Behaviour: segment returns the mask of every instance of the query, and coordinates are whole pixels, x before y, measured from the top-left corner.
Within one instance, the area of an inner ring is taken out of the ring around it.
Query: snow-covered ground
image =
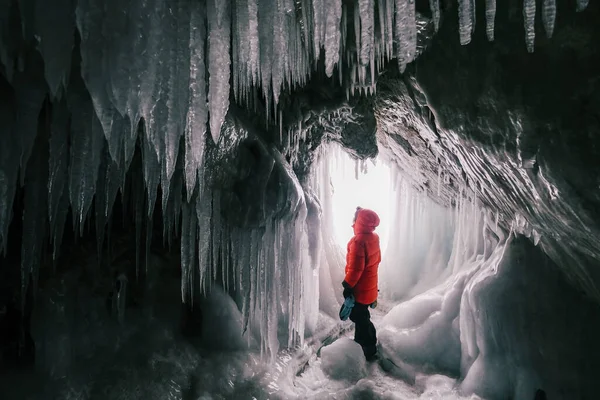
[[[455,379],[439,374],[430,374],[420,373],[410,366],[388,358],[385,351],[380,348],[380,360],[373,362],[366,362],[359,346],[352,341],[354,330],[348,329],[335,341],[321,348],[319,352],[311,357],[302,373],[294,379],[292,384],[281,393],[281,398],[324,399],[467,399],[480,399],[476,396],[462,397],[457,393],[457,383]],[[370,311],[376,328],[380,328],[384,323],[384,318],[390,310],[390,305],[383,302],[379,307]],[[342,323],[351,327],[352,322]]]

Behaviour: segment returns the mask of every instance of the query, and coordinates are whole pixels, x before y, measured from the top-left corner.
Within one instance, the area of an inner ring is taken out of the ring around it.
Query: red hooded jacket
[[[349,242],[347,248],[347,256],[344,281],[353,289],[356,302],[369,305],[377,300],[378,292],[378,267],[381,260],[380,244],[378,235],[374,231],[381,221],[378,216],[374,211],[366,209],[358,209],[355,222],[353,226],[355,235]]]

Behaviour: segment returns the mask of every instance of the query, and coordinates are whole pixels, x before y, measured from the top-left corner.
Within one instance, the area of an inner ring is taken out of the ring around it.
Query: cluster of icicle
[[[201,196],[194,194],[194,202],[183,202],[181,255],[182,263],[182,293],[184,301],[192,301],[198,293],[210,291],[212,285],[218,284],[228,292],[237,294],[244,318],[244,333],[248,338],[257,337],[262,354],[275,357],[281,345],[289,347],[300,345],[304,338],[306,315],[315,299],[306,296],[306,286],[310,286],[313,267],[309,258],[306,222],[307,206],[302,202],[294,212],[282,219],[268,218],[265,227],[248,229],[233,227],[223,221],[220,206],[220,191],[207,189]],[[279,343],[279,332],[281,324],[288,335],[288,343]]]
[[[341,0],[211,0],[204,2],[153,0],[58,0],[51,2],[36,0],[17,6],[11,1],[0,1],[0,59],[23,107],[29,107],[19,129],[20,166],[24,169],[30,156],[35,136],[35,115],[47,94],[57,103],[68,98],[75,28],[80,32],[81,74],[93,102],[93,110],[85,109],[73,94],[69,112],[78,114],[76,151],[87,160],[86,168],[72,178],[81,182],[81,193],[71,196],[81,221],[85,215],[85,205],[94,189],[102,138],[99,132],[107,139],[110,154],[121,169],[127,169],[137,134],[138,122],[143,118],[147,139],[156,154],[158,169],[147,160],[148,184],[168,187],[176,165],[181,136],[185,138],[185,183],[188,201],[194,190],[203,161],[206,132],[217,142],[229,105],[231,80],[236,101],[250,105],[261,97],[276,106],[282,89],[305,83],[320,56],[324,55],[326,75],[335,73],[358,87],[374,89],[374,75],[386,60],[397,57],[401,71],[417,54],[417,26],[414,0],[359,0],[351,6]],[[44,62],[43,71],[27,69],[29,61],[16,54],[9,21],[19,9],[24,40],[36,42]],[[459,7],[461,44],[468,43],[474,26],[475,2],[461,1]],[[533,49],[535,1],[525,0],[527,44]],[[554,29],[555,0],[545,0],[542,15],[548,34]],[[493,38],[495,0],[486,1],[488,34]],[[430,1],[435,28],[440,24],[439,0]],[[1,230],[6,230],[8,207],[3,203],[0,215]],[[16,172],[8,169],[6,180],[10,186]],[[587,0],[578,0],[578,10],[587,7]],[[63,113],[58,122],[66,126],[68,115]],[[75,91],[85,98],[84,87]],[[350,77],[342,76],[342,70],[349,71]],[[25,70],[14,67],[25,62]],[[343,62],[350,68],[339,68]]]

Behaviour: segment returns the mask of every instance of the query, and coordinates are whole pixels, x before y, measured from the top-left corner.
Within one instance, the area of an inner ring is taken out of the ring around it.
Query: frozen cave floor
[[[135,330],[122,332],[118,343],[112,343],[114,351],[102,351],[98,348],[65,364],[69,346],[58,338],[55,343],[56,348],[61,348],[65,359],[55,358],[56,366],[50,375],[46,370],[4,373],[0,378],[0,388],[5,400],[20,399],[24,400],[55,399],[67,400],[100,399],[130,400],[137,399],[176,399],[189,400],[237,399],[463,399],[456,391],[456,380],[446,376],[415,373],[411,376],[402,375],[386,366],[384,351],[380,360],[365,364],[364,377],[356,381],[330,378],[323,368],[322,350],[341,341],[351,342],[354,332],[352,322],[339,322],[321,313],[316,331],[303,348],[293,352],[286,350],[280,352],[275,363],[268,367],[257,354],[251,351],[208,351],[205,345],[183,337],[159,320],[153,319],[143,327],[137,325]],[[370,313],[377,328],[390,307],[384,303]],[[468,399],[479,399],[476,395]]]
[[[443,375],[420,373],[406,365],[396,365],[386,356],[386,352],[378,343],[379,353],[379,360],[371,362],[365,362],[366,369],[363,377],[353,383],[353,379],[332,379],[326,371],[333,369],[329,365],[323,368],[323,361],[322,352],[328,345],[333,345],[338,341],[345,341],[343,346],[352,341],[354,334],[353,324],[348,321],[341,324],[340,337],[332,338],[311,357],[300,374],[294,379],[291,387],[287,388],[288,396],[301,399],[369,399],[378,400],[425,399],[438,400],[462,399],[479,400],[479,396],[462,397],[457,390],[457,379]],[[383,317],[393,308],[392,304],[381,300],[377,308],[370,310],[372,320],[377,329],[381,326]],[[347,363],[347,359],[333,360],[340,364],[332,367],[337,375],[346,375],[345,369],[355,369]],[[352,376],[354,371],[350,371],[347,375]]]

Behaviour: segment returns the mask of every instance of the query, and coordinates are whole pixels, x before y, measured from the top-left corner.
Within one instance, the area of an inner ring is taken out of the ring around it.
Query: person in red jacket
[[[376,342],[377,344],[376,330],[370,318],[369,306],[375,307],[377,303],[378,291],[378,267],[381,260],[379,237],[374,231],[380,222],[378,215],[372,210],[357,207],[353,223],[354,235],[347,245],[347,256],[345,272],[345,278],[342,284],[344,288],[343,294],[344,298],[354,295],[355,303],[350,314],[350,320],[355,323],[355,341],[360,344],[367,359],[375,359],[377,355]]]

